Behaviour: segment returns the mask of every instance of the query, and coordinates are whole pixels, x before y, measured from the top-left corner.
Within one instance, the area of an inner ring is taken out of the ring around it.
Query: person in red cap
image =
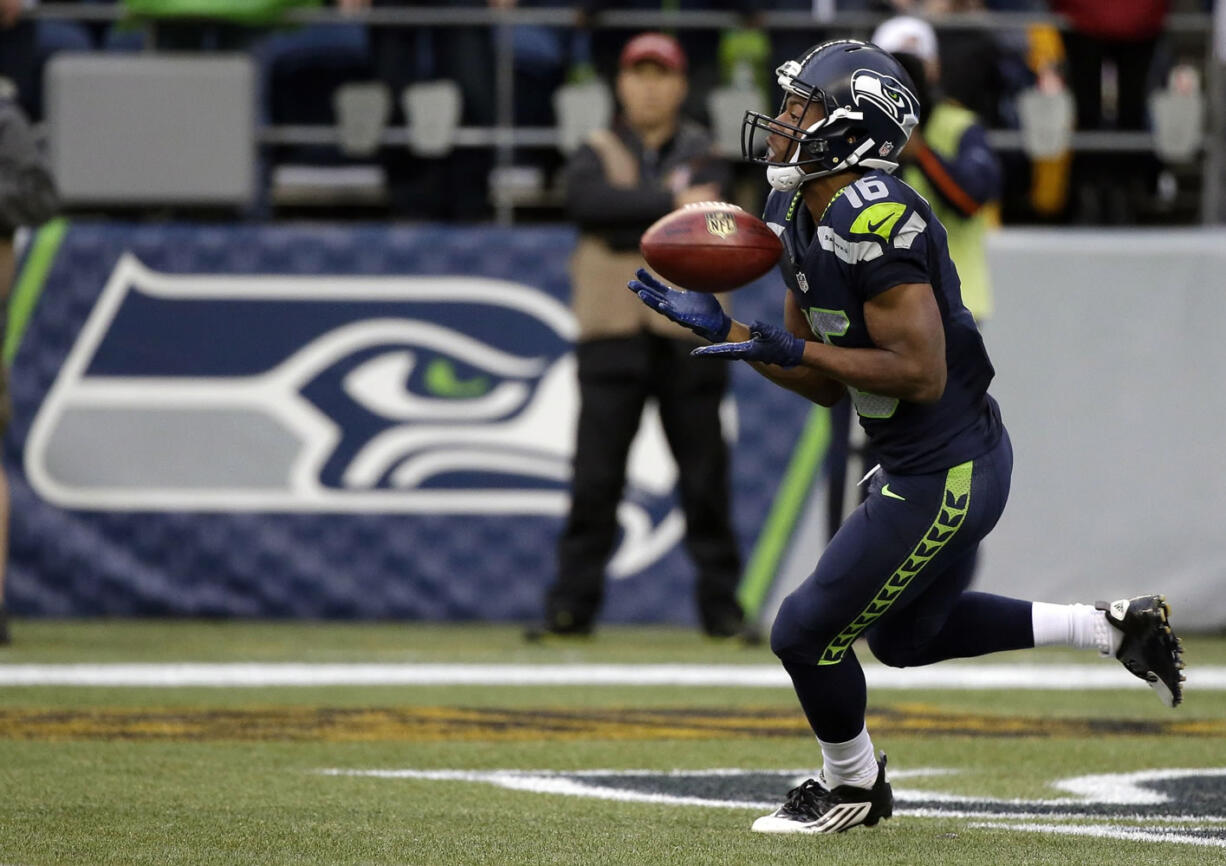
[[[557,581],[547,590],[543,623],[527,629],[526,638],[590,633],[602,604],[606,569],[618,532],[617,510],[623,493],[628,455],[649,398],[655,402],[679,470],[679,496],[686,522],[686,547],[697,569],[696,600],[701,627],[709,636],[754,639],[735,596],[742,566],[730,519],[730,469],[719,409],[728,387],[728,372],[689,356],[700,340],[690,331],[655,315],[623,289],[625,273],[645,266],[637,248],[640,235],[654,220],[687,203],[720,199],[729,177],[728,165],[714,155],[710,134],[681,115],[687,92],[687,57],[675,38],[659,33],[642,33],[629,40],[620,52],[616,91],[621,111],[612,128],[596,131],[569,161],[565,174],[567,212],[581,232],[571,264],[573,310],[579,325],[577,356],[580,408],[573,467],[571,506],[558,546]]]
[[[678,42],[672,37],[662,33],[648,32],[639,35],[628,41],[620,54],[619,65],[621,69],[633,69],[639,62],[653,62],[667,70],[684,76],[687,65],[687,59]]]
[[[624,47],[639,31],[618,26],[607,18],[607,13],[643,12],[666,13],[692,13],[731,12],[739,17],[741,26],[754,27],[753,19],[762,11],[762,4],[746,0],[580,0],[573,5],[578,13],[579,39],[575,44],[576,55],[573,59],[580,63],[588,63],[602,79],[611,82],[616,78],[620,68],[619,60]],[[724,82],[725,71],[720,61],[723,32],[720,28],[690,27],[677,29],[675,38],[688,61],[685,71],[690,89],[684,107],[686,115],[703,123],[708,122],[707,97],[711,90]],[[794,3],[807,4],[808,0],[790,0]]]

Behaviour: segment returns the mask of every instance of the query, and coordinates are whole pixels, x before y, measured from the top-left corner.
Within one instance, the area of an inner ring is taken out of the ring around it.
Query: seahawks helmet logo
[[[858,107],[863,102],[867,102],[878,108],[907,134],[915,127],[919,119],[919,109],[918,100],[908,87],[895,78],[867,69],[860,69],[853,74],[851,80],[852,98]]]

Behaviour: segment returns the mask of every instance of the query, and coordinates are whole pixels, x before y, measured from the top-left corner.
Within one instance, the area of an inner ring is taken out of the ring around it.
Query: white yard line
[[[224,687],[461,685],[506,686],[593,685],[743,687],[791,688],[791,683],[781,667],[774,665],[621,664],[408,664],[198,663],[118,664],[0,664],[0,686]],[[943,664],[920,668],[895,669],[873,664],[864,665],[869,687],[880,689],[1015,689],[1064,690],[1140,688],[1145,685],[1112,662],[1090,665],[1046,664]],[[1226,690],[1226,667],[1197,667],[1188,672],[1189,691]]]
[[[1116,825],[1078,825],[1043,823],[976,822],[969,825],[974,828],[997,829],[1016,831],[1027,831],[1048,834],[1069,835],[1122,840],[1180,844],[1226,848],[1226,839],[1182,835],[1160,828],[1125,827]]]

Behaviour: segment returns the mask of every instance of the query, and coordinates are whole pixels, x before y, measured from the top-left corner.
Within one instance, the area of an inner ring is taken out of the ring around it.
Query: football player
[[[1010,488],[1013,451],[997,405],[987,389],[995,373],[971,315],[964,304],[944,229],[925,199],[891,174],[918,118],[918,102],[910,78],[894,58],[867,42],[840,40],[820,44],[776,71],[785,97],[777,117],[747,112],[742,132],[745,157],[764,165],[772,188],[763,218],[783,239],[784,324],[731,322],[710,295],[672,290],[641,270],[630,286],[648,306],[715,343],[693,352],[714,359],[744,359],[769,380],[827,407],[848,392],[880,464],[865,502],[847,518],[819,559],[815,571],[783,602],[771,631],[771,645],[792,679],[799,702],[820,744],[823,766],[818,776],[793,789],[778,810],[755,821],[753,830],[766,833],[827,833],[875,823],[892,815],[892,792],[865,725],[866,685],[852,644],[863,635],[881,663],[903,667],[1043,645],[1073,645],[1116,657],[1173,707],[1181,700],[1181,653],[1163,597],[1155,595],[1093,605],[1054,605],[967,590],[975,551],[1002,513]]]

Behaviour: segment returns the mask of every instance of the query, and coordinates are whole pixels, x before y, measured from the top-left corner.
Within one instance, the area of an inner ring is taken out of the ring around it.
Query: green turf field
[[[1191,864],[1226,863],[1226,690],[1195,690],[1196,667],[1226,666],[1226,639],[1188,637],[1185,641],[1191,683],[1184,705],[1172,712],[1122,670],[1119,690],[875,690],[869,697],[874,742],[889,754],[898,812],[892,820],[834,837],[762,837],[748,832],[749,823],[793,783],[792,771],[814,770],[818,752],[787,687],[412,685],[201,687],[0,686],[0,864],[796,864]],[[14,646],[0,650],[0,672],[15,665],[227,663],[550,665],[772,665],[769,650],[707,641],[686,630],[608,627],[590,641],[530,646],[511,627],[17,621]],[[990,662],[1117,665],[1088,653],[1046,651],[995,656]],[[1054,783],[1091,775],[1105,778],[1072,791]]]

